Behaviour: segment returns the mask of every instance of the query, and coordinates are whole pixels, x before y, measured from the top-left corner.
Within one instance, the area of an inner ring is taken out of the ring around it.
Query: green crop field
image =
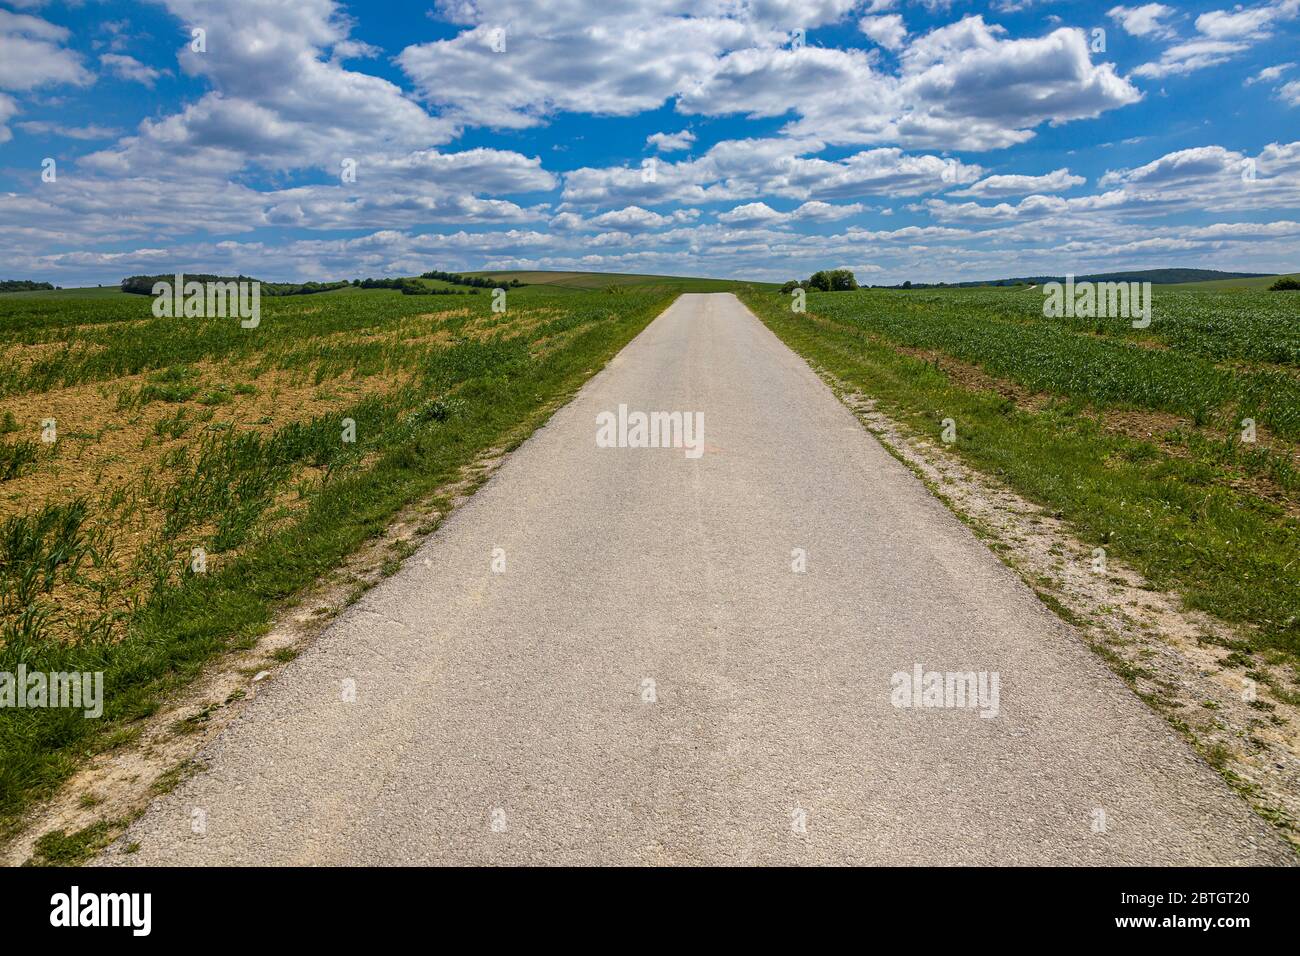
[[[806,315],[792,312],[790,296],[744,289],[740,295],[781,339],[816,365],[880,403],[881,410],[936,440],[944,418],[956,421],[955,453],[1068,521],[1083,540],[1138,568],[1156,587],[1181,591],[1189,604],[1245,627],[1244,650],[1294,665],[1300,661],[1300,298],[1295,293],[1156,286],[1150,328],[1134,329],[1126,319],[1044,319],[1042,289],[884,290],[808,294]],[[1256,421],[1256,442],[1243,441],[1245,418]],[[1300,682],[1281,692],[1296,696]]]
[[[245,330],[236,319],[153,318],[150,298],[97,289],[0,296],[0,671],[104,671],[105,719],[90,722],[70,708],[0,709],[0,824],[59,782],[87,752],[111,744],[213,656],[266,630],[277,607],[377,533],[402,506],[431,495],[486,450],[512,446],[528,435],[556,405],[634,336],[687,284],[664,281],[610,291],[539,287],[510,289],[505,314],[492,312],[492,295],[407,296],[396,291],[355,289],[263,300],[260,326]],[[196,572],[196,548],[207,564]]]

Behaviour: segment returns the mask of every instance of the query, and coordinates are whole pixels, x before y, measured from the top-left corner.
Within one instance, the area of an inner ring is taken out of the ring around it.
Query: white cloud
[[[797,207],[790,215],[792,220],[798,221],[825,222],[835,221],[854,216],[866,211],[866,207],[859,203],[835,205],[815,200],[810,200]]]
[[[895,14],[863,17],[859,22],[860,31],[881,46],[892,51],[900,49],[903,45],[908,32],[901,15]]]
[[[719,214],[716,218],[723,223],[740,226],[769,224],[783,222],[788,218],[787,214],[783,214],[761,202],[757,202],[738,206],[727,212]]]
[[[1283,73],[1295,67],[1295,62],[1288,62],[1264,68],[1254,75],[1246,79],[1245,85],[1249,86],[1258,83],[1270,83],[1280,79]]]
[[[910,145],[975,150],[1007,147],[1032,138],[1034,126],[1093,117],[1139,100],[1142,94],[1114,72],[1113,64],[1092,64],[1085,36],[1081,30],[1062,28],[1038,38],[1006,39],[1005,30],[974,15],[916,38],[900,55],[901,73],[898,77],[878,77],[866,64],[854,63],[830,84],[789,130],[792,134],[818,135],[832,143],[893,141]]]
[[[134,82],[138,82],[147,87],[152,88],[158,78],[162,74],[160,70],[150,67],[130,56],[112,53],[100,55],[100,62],[115,75],[122,79]]]
[[[1134,75],[1155,78],[1184,74],[1223,63],[1249,47],[1249,43],[1204,39],[1196,39],[1166,48],[1159,60],[1143,64],[1133,70]]]
[[[993,175],[974,183],[965,189],[952,194],[988,198],[1021,195],[1042,192],[1058,192],[1086,183],[1086,177],[1071,174],[1067,168],[1061,168],[1044,175]]]
[[[71,126],[52,121],[27,121],[16,124],[24,132],[35,135],[51,135],[80,140],[95,140],[110,139],[120,135],[122,131],[116,128],[90,124],[83,126]]]
[[[227,176],[252,164],[277,170],[317,167],[337,171],[342,158],[420,148],[448,142],[457,130],[452,122],[431,116],[394,84],[380,77],[345,69],[337,62],[323,59],[324,51],[346,41],[351,27],[332,0],[299,0],[293,4],[269,5],[252,0],[227,0],[217,7],[198,0],[165,0],[168,9],[183,23],[204,22],[209,38],[207,53],[194,53],[186,44],[178,54],[183,71],[209,81],[213,90],[171,116],[142,122],[137,134],[86,160],[98,170],[122,174]]]
[[[637,232],[666,227],[674,221],[671,216],[664,216],[638,206],[630,206],[622,209],[609,211],[592,218],[589,223],[600,228],[613,229],[625,232]]]
[[[720,223],[741,227],[770,226],[796,222],[830,222],[852,217],[865,211],[865,207],[859,203],[836,205],[814,200],[806,202],[788,212],[780,212],[761,202],[743,204],[716,216]]]
[[[851,199],[864,196],[918,195],[976,181],[982,168],[932,155],[910,155],[899,149],[885,147],[859,152],[838,160],[826,160],[810,155],[824,149],[818,140],[759,139],[721,141],[697,159],[675,163],[659,162],[654,179],[648,182],[638,167],[583,168],[564,174],[564,202],[579,206],[643,203],[681,202],[696,205],[708,202],[774,196],[793,199]]]
[[[0,144],[12,140],[12,133],[6,124],[15,115],[20,111],[16,101],[13,97],[0,92]]]
[[[1007,39],[1003,29],[975,16],[933,31],[902,49],[905,30],[897,13],[863,21],[862,29],[901,50],[902,68],[898,75],[878,72],[872,63],[877,51],[789,45],[788,28],[834,21],[856,5],[850,0],[805,5],[767,0],[739,6],[729,0],[658,0],[591,13],[579,0],[558,3],[538,19],[513,0],[482,0],[478,3],[439,7],[444,16],[470,26],[450,39],[406,47],[396,59],[422,95],[454,123],[518,129],[539,125],[559,111],[619,117],[656,109],[673,100],[682,114],[770,117],[794,115],[789,133],[841,144],[888,142],[940,148],[992,149],[1026,140],[1038,124],[1088,118],[1138,100],[1141,95],[1106,64],[1092,64],[1083,31],[1063,28],[1041,38]],[[505,52],[494,52],[493,39],[505,25]]]
[[[1280,87],[1279,94],[1280,99],[1289,106],[1300,106],[1300,81],[1292,81]]]
[[[457,14],[472,18],[474,25],[453,38],[406,47],[396,59],[425,99],[459,122],[505,128],[534,127],[556,111],[625,116],[657,108],[696,77],[709,74],[722,50],[759,43],[774,45],[786,42],[787,34],[754,21],[715,15],[685,16],[687,5],[651,2],[627,8],[606,7],[597,16],[577,2],[548,5],[546,17],[538,17],[530,6],[505,0],[482,0]],[[506,53],[494,52],[494,40],[504,28]]]
[[[1107,16],[1118,24],[1130,35],[1155,39],[1162,39],[1174,36],[1176,31],[1162,21],[1176,12],[1173,8],[1160,3],[1148,3],[1143,5],[1134,7],[1116,6],[1107,11]]]
[[[688,150],[695,141],[696,136],[688,129],[673,133],[658,132],[647,136],[646,145],[653,146],[658,152],[671,152]]]
[[[1221,10],[1204,13],[1197,17],[1195,24],[1198,32],[1215,39],[1257,39],[1267,35],[1276,11],[1272,7],[1264,6],[1245,9],[1238,9],[1232,12]]]
[[[0,8],[0,90],[23,91],[54,84],[90,85],[95,78],[82,64],[80,55],[61,46],[69,37],[69,30],[35,16],[14,13]]]
[[[1216,10],[1201,14],[1194,20],[1198,36],[1167,48],[1158,60],[1143,64],[1133,71],[1134,75],[1155,78],[1184,74],[1223,63],[1249,48],[1255,43],[1270,38],[1276,21],[1294,18],[1300,11],[1300,3],[1295,0],[1280,1],[1250,8],[1239,6],[1232,11]]]

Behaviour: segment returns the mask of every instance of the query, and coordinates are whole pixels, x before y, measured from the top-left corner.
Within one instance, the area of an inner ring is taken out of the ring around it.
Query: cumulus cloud
[[[162,71],[146,65],[131,56],[112,53],[100,55],[100,63],[119,78],[134,82],[138,82],[152,89]]]
[[[931,147],[985,149],[1023,142],[1039,124],[1089,118],[1136,101],[1141,95],[1106,64],[1093,64],[1082,31],[1064,28],[1039,38],[1011,39],[976,15],[921,36],[905,47],[906,30],[898,13],[863,18],[859,27],[879,43],[900,51],[901,72],[879,72],[873,62],[876,51],[790,44],[788,29],[835,21],[856,6],[851,1],[807,5],[761,2],[739,5],[721,0],[694,4],[666,0],[601,8],[597,16],[576,0],[549,6],[547,18],[532,17],[515,0],[483,0],[439,7],[445,18],[468,26],[452,38],[407,47],[396,59],[423,97],[456,123],[520,129],[536,126],[561,112],[624,116],[656,109],[670,102],[687,115],[773,117],[792,115],[791,136],[816,136],[832,144],[890,142]]]
[[[717,216],[719,222],[734,225],[759,225],[781,222],[788,218],[786,214],[781,213],[762,202],[756,202],[738,206]]]
[[[775,139],[721,141],[697,159],[678,163],[658,163],[653,180],[647,180],[641,169],[632,167],[580,168],[564,175],[564,202],[580,206],[625,203],[679,202],[697,205],[708,202],[754,198],[764,195],[795,199],[851,199],[865,196],[918,195],[976,181],[983,170],[977,166],[933,155],[914,155],[889,146],[858,152],[839,160],[828,160],[812,155],[824,149],[820,141]]]
[[[859,203],[837,205],[814,200],[806,202],[787,212],[780,212],[762,202],[746,203],[717,215],[717,220],[724,224],[742,227],[770,226],[798,222],[831,222],[851,217],[864,211],[866,207]]]
[[[1155,78],[1184,74],[1223,63],[1249,47],[1248,43],[1205,39],[1198,39],[1168,47],[1162,54],[1159,60],[1142,64],[1133,70],[1134,75]]]
[[[1107,11],[1107,16],[1121,26],[1123,30],[1133,36],[1163,39],[1176,35],[1176,31],[1163,22],[1176,12],[1174,8],[1158,3],[1150,3],[1135,7],[1115,6]]]
[[[187,44],[178,55],[183,72],[207,80],[213,89],[178,113],[141,123],[139,131],[115,147],[87,159],[96,169],[124,174],[147,172],[165,177],[183,168],[187,175],[229,175],[253,163],[269,169],[337,168],[341,159],[369,152],[420,148],[449,142],[455,132],[454,124],[432,116],[387,79],[346,69],[336,61],[322,59],[324,51],[347,40],[351,26],[332,0],[308,0],[271,6],[251,0],[228,0],[217,7],[199,0],[164,0],[168,9],[183,23],[204,22],[210,38],[222,38],[224,42],[209,42],[206,53],[194,53]]]
[[[903,46],[908,31],[900,14],[889,14],[878,16],[870,16],[862,18],[859,22],[860,31],[881,46],[892,51],[899,50]]]
[[[79,55],[63,46],[71,34],[67,29],[32,15],[20,14],[0,9],[0,90],[21,91],[57,84],[89,85],[95,78],[84,66]]]
[[[1204,13],[1197,17],[1195,24],[1198,32],[1215,39],[1258,39],[1268,35],[1270,25],[1276,13],[1275,8],[1265,6],[1256,8],[1238,9],[1232,12],[1221,10]]]
[[[988,198],[1005,196],[1026,195],[1033,193],[1062,191],[1086,183],[1086,178],[1071,174],[1067,168],[1061,168],[1044,175],[995,175],[979,180],[963,190],[955,191],[953,195],[965,195]]]
[[[658,132],[648,136],[646,140],[647,145],[653,147],[660,152],[672,152],[688,150],[695,141],[696,136],[688,129],[673,133]]]
[[[1300,13],[1300,4],[1293,0],[1281,0],[1274,3],[1251,7],[1237,7],[1233,11],[1215,10],[1200,14],[1194,22],[1198,36],[1173,45],[1163,51],[1159,59],[1141,65],[1133,71],[1134,75],[1153,78],[1185,74],[1221,64],[1247,50],[1255,43],[1270,37],[1277,22],[1293,18]]]

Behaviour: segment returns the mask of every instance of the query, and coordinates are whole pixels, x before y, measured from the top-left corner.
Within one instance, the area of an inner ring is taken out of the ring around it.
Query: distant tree
[[[831,291],[831,282],[829,273],[825,271],[816,271],[810,278],[807,284],[807,288],[818,291]]]
[[[0,292],[27,291],[41,291],[54,290],[55,286],[47,282],[39,282],[31,280],[0,280]]]
[[[911,289],[912,285],[911,280],[907,280],[902,284],[901,288],[906,289]]]
[[[1291,291],[1300,290],[1300,281],[1287,277],[1279,279],[1269,286],[1269,291]]]
[[[859,286],[851,270],[844,269],[824,270],[816,272],[806,281],[790,280],[780,287],[780,293],[788,294],[799,288],[811,291],[846,291],[857,290]]]
[[[831,271],[828,275],[831,291],[850,291],[858,289],[858,284],[852,271],[847,269],[837,269]]]

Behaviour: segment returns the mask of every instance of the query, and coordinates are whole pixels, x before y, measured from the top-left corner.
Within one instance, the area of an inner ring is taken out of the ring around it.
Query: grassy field
[[[105,694],[104,718],[85,720],[79,710],[0,708],[0,833],[31,800],[52,790],[86,754],[130,738],[134,721],[154,711],[162,695],[191,679],[205,662],[229,647],[246,646],[268,627],[277,608],[383,528],[396,511],[453,480],[483,451],[514,445],[668,304],[683,286],[661,281],[616,292],[532,287],[510,290],[506,314],[492,313],[492,296],[405,296],[393,290],[351,290],[262,300],[261,326],[243,330],[237,320],[155,319],[150,298],[110,292],[15,294],[0,302],[0,671],[103,671]]]
[[[1260,277],[1225,279],[1169,285],[1165,288],[1201,290],[1265,290],[1276,281],[1281,278],[1290,278],[1300,280],[1300,273],[1293,273]]]
[[[1178,590],[1190,605],[1245,627],[1244,652],[1288,665],[1297,682],[1281,691],[1295,697],[1300,685],[1300,488],[1300,297],[1245,288],[1228,290],[1156,287],[1151,327],[1137,331],[1124,319],[1045,319],[1042,291],[995,289],[810,293],[805,314],[793,314],[788,296],[750,290],[740,294],[779,337],[814,364],[880,402],[881,411],[938,440],[944,418],[956,422],[955,451],[971,464],[1066,519],[1082,539],[1137,568],[1155,587]],[[1250,416],[1257,421],[1257,442],[1243,442],[1241,420]]]

